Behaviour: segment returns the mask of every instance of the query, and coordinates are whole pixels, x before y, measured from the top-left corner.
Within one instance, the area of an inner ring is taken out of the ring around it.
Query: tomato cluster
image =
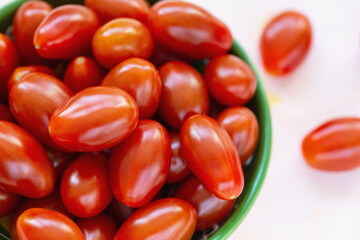
[[[191,239],[194,232],[208,229],[225,219],[244,187],[243,165],[247,163],[257,144],[259,132],[258,122],[252,111],[243,105],[249,102],[255,93],[257,86],[255,74],[245,62],[229,53],[233,41],[230,31],[225,24],[203,9],[191,3],[179,1],[160,2],[151,7],[143,0],[111,0],[111,6],[104,0],[85,0],[85,6],[69,4],[54,8],[43,1],[26,1],[16,12],[13,22],[13,40],[0,33],[0,162],[0,217],[13,213],[12,239],[85,239]],[[203,74],[191,65],[200,59],[207,63]],[[68,66],[59,72],[59,63]]]

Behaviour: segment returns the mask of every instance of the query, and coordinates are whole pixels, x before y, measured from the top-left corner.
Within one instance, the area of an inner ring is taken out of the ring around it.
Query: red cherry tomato
[[[235,200],[223,200],[218,198],[205,188],[203,184],[196,177],[192,176],[180,184],[175,193],[174,192],[174,197],[182,199],[190,203],[195,209],[197,213],[197,224],[196,231],[201,231],[212,227],[222,221],[229,214],[235,203]]]
[[[218,115],[217,120],[222,127],[226,130],[234,142],[239,154],[242,165],[245,165],[250,156],[252,155],[256,147],[258,141],[259,133],[259,127],[257,119],[253,112],[249,109],[245,107],[239,106],[241,107],[235,107],[229,108],[223,111]]]
[[[137,58],[132,58],[122,62],[110,71],[104,79],[101,85],[106,86],[114,86],[119,88],[129,93],[134,99],[139,109],[139,115],[140,119],[151,118],[155,112],[158,106],[160,100],[161,92],[161,80],[159,74],[157,70],[153,64],[145,60]]]
[[[30,73],[23,77],[21,81],[13,85],[9,93],[9,104],[13,114],[17,121],[27,130],[40,141],[55,148],[59,148],[50,137],[48,127],[50,118],[55,110],[72,96],[72,91],[58,79],[50,75],[42,73]]]
[[[16,121],[11,112],[9,107],[7,105],[0,103],[0,121],[7,121],[15,123]]]
[[[69,59],[86,54],[90,52],[92,38],[95,32],[100,25],[99,20],[94,11],[84,6],[68,4],[58,7],[50,12],[41,23],[38,27],[35,33],[33,43],[39,55],[45,58],[56,59]]]
[[[311,132],[303,139],[302,146],[302,150],[304,158],[309,165],[320,170],[335,171],[342,171],[352,169],[360,166],[360,118],[338,118],[327,122],[321,125]]]
[[[72,220],[61,213],[52,210],[37,208],[33,208],[27,210],[20,215],[17,221],[17,233],[20,239],[21,240],[41,240],[45,239],[60,240],[66,239],[77,240],[85,240],[85,237],[81,231],[77,226]]]
[[[233,44],[231,33],[227,26],[208,12],[200,7],[189,2],[177,1],[161,1],[153,6],[149,14],[148,26],[154,37],[158,42],[174,51],[196,59],[210,58],[228,52]]]
[[[292,11],[288,11],[280,14],[270,21],[270,22],[266,27],[262,35],[260,45],[263,63],[268,72],[275,75],[284,75],[294,70],[304,59],[308,53],[311,45],[312,35],[311,25],[307,17],[297,12]]]
[[[180,141],[178,132],[172,131],[169,134],[171,145],[172,154],[171,161],[170,170],[166,183],[170,184],[178,182],[182,180],[191,173],[187,166],[183,158],[182,158],[180,146]]]
[[[0,217],[5,216],[13,212],[19,203],[20,203],[21,197],[20,195],[6,191],[1,188],[0,189]]]
[[[113,149],[109,164],[109,175],[113,193],[116,198],[125,205],[132,207],[139,207],[143,206],[152,200],[157,193],[164,184],[168,175],[170,167],[171,151],[170,140],[165,128],[157,122],[152,120],[141,120],[133,133],[128,138]]]
[[[114,221],[107,215],[103,213],[91,218],[81,219],[77,219],[76,223],[81,230],[85,236],[86,240],[113,240],[113,238],[117,230],[117,227]]]
[[[147,1],[143,0],[85,0],[85,5],[94,10],[100,18],[101,22],[105,23],[116,18],[123,18],[123,17],[136,19],[144,24],[147,24],[148,13],[150,9]]]
[[[85,218],[92,217],[102,212],[109,204],[112,198],[112,195],[110,185],[107,174],[107,159],[101,154],[89,153],[85,153],[71,163],[64,172],[61,182],[60,188],[62,201],[68,210],[74,215],[78,217]]]
[[[0,121],[0,174],[0,187],[7,191],[33,198],[38,198],[43,197],[51,193],[54,187],[55,179],[55,172],[51,162],[39,142],[32,136],[22,128],[12,123],[4,121]]]
[[[118,18],[120,19],[115,19],[107,23],[98,29],[95,34],[92,43],[93,53],[97,61],[105,67],[111,69],[123,61],[129,58],[136,57],[147,59],[150,57],[154,46],[153,40],[151,34],[145,25],[136,20],[128,18]]]
[[[13,21],[13,35],[14,41],[21,57],[27,64],[37,64],[41,63],[43,64],[47,61],[40,57],[37,53],[33,44],[33,40],[35,32],[37,28],[42,21],[48,14],[52,9],[51,5],[50,5],[44,1],[38,1],[29,1],[25,2],[20,6],[15,15]]]
[[[201,75],[191,66],[185,63],[177,61],[170,62],[162,66],[159,71],[163,86],[162,90],[162,94],[159,106],[159,116],[169,125],[178,129],[184,120],[194,114],[207,114],[209,109],[209,98],[205,83]]]
[[[36,72],[48,74],[53,76],[55,77],[58,75],[52,69],[46,66],[38,65],[31,65],[27,66],[22,66],[18,67],[14,70],[7,83],[7,88],[9,92],[11,88],[15,83],[16,83],[21,80],[24,76],[30,73],[34,73]]]
[[[100,85],[101,82],[106,74],[105,70],[95,61],[91,58],[81,56],[74,59],[68,66],[65,73],[64,78],[64,82],[69,88],[75,92],[79,92],[79,91],[89,87]]]
[[[0,101],[6,101],[7,99],[7,90],[6,86],[7,82],[13,71],[19,64],[19,59],[18,54],[16,48],[14,44],[8,37],[1,33],[0,34]]]
[[[204,77],[210,93],[213,98],[218,102],[223,105],[229,106],[245,104],[252,98],[256,90],[257,84],[256,77],[249,65],[236,56],[227,54],[229,55],[222,55],[212,59],[204,70]]]
[[[79,92],[54,112],[50,120],[49,129],[50,135],[55,142],[62,147],[70,150],[90,152],[95,151],[101,151],[110,148],[127,138],[135,128],[138,121],[138,109],[135,102],[129,94],[122,90],[114,87],[91,87]]]
[[[180,139],[182,155],[190,170],[202,181],[206,188],[212,192],[217,197],[226,200],[231,200],[237,198],[242,192],[244,184],[244,177],[238,152],[232,140],[225,130],[213,119],[209,117],[201,115],[194,115],[186,120],[183,124],[180,131]]]
[[[121,225],[130,215],[134,213],[136,209],[129,207],[121,203],[115,198],[113,198],[106,211],[106,213],[110,215],[115,221],[118,224],[116,225]]]
[[[190,240],[196,227],[196,213],[194,208],[187,202],[179,199],[171,198],[161,199],[153,202],[138,210],[125,221],[117,232],[115,236],[114,240],[147,239],[161,239],[184,240]]]

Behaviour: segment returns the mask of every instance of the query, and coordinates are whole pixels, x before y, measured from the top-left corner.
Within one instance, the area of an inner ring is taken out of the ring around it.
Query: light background
[[[271,161],[267,177],[257,200],[246,218],[228,240],[295,240],[299,239],[323,240],[351,240],[360,239],[360,169],[339,173],[332,173],[317,171],[310,168],[303,161],[300,148],[301,140],[305,134],[321,123],[334,117],[347,116],[360,116],[360,0],[354,0],[286,0],[191,0],[205,8],[229,25],[235,37],[249,54],[256,66],[269,93],[273,124],[273,147]],[[264,26],[276,13],[290,9],[300,11],[309,17],[313,28],[313,43],[309,54],[301,66],[289,76],[278,78],[271,77],[265,72],[260,60],[258,43]],[[1,6],[12,0],[0,0]]]

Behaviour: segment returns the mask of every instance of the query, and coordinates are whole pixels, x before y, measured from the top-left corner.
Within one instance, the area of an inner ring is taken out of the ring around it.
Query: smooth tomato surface
[[[49,129],[50,135],[55,142],[62,147],[70,150],[87,152],[100,151],[111,148],[128,137],[135,128],[137,124],[139,116],[138,109],[135,102],[129,94],[122,90],[114,87],[92,87],[83,90],[76,94],[64,104],[55,111],[50,120]]]
[[[312,32],[311,25],[307,17],[297,12],[291,11],[287,11],[280,14],[271,20],[266,27],[263,32],[260,43],[260,47],[263,63],[268,72],[275,75],[284,75],[294,70],[304,59],[308,53],[311,45],[312,37]]]
[[[148,61],[142,59],[136,58],[132,58],[122,62],[112,69],[106,76],[101,84],[101,85],[106,86],[114,86],[119,88],[129,93],[134,99],[139,109],[139,115],[140,119],[144,119],[151,118],[154,114],[158,106],[160,100],[161,92],[161,80],[158,71],[153,64]]]
[[[196,211],[190,204],[183,200],[172,198],[168,198],[166,199],[162,199],[155,201],[140,209],[130,216],[121,226],[115,236],[114,240],[145,240],[160,239],[183,240],[190,240],[196,227]]]
[[[117,230],[117,226],[113,220],[107,215],[103,213],[98,215],[91,218],[81,219],[77,219],[76,223],[81,230],[85,236],[86,240],[113,240],[113,238]]]
[[[240,160],[236,147],[227,132],[213,119],[209,117],[201,115],[194,115],[186,120],[183,124],[180,131],[180,139],[182,155],[190,170],[200,179],[207,189],[211,191],[216,197],[226,200],[231,200],[237,198],[242,192],[244,184],[244,178]]]
[[[133,133],[128,138],[113,149],[109,164],[109,175],[113,193],[116,198],[122,203],[131,207],[141,207],[151,201],[164,184],[168,175],[170,167],[171,149],[169,137],[165,128],[158,122],[151,120],[141,120]]]
[[[10,108],[6,105],[2,103],[0,103],[0,121],[7,121],[15,123],[16,121],[14,117],[11,112]]]
[[[21,200],[21,196],[17,194],[6,191],[1,188],[0,189],[0,217],[5,216],[13,212]]]

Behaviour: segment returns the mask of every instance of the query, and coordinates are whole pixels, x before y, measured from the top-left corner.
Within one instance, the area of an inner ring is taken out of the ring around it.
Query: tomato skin
[[[102,154],[94,153],[85,153],[70,164],[65,171],[62,178],[60,188],[61,198],[64,204],[69,211],[69,212],[78,217],[85,218],[92,217],[100,213],[108,206],[112,199],[112,195],[110,185],[107,174],[107,159]]]
[[[291,11],[287,11],[278,15],[268,23],[263,32],[260,43],[260,47],[263,63],[268,72],[275,75],[284,75],[289,73],[299,66],[309,52],[312,40],[312,32],[311,25],[307,17],[297,12]]]
[[[157,42],[176,52],[177,52],[195,59],[211,58],[229,51],[233,42],[230,30],[227,26],[208,12],[200,7],[189,2],[177,1],[163,1],[155,4],[151,9],[149,15],[148,26]]]
[[[38,198],[43,197],[51,193],[54,187],[55,179],[55,172],[51,162],[40,144],[36,139],[23,129],[17,125],[4,121],[0,121],[0,159],[2,159],[0,162],[0,185],[4,190],[26,196],[32,198]]]
[[[59,148],[59,146],[53,142],[49,134],[48,128],[50,117],[56,109],[70,98],[73,94],[69,88],[58,79],[50,75],[36,72],[37,73],[31,73],[24,76],[21,81],[13,85],[9,93],[9,104],[12,112],[17,121],[27,130],[41,142],[55,148]]]
[[[6,86],[7,82],[13,71],[19,64],[20,63],[18,55],[16,48],[14,44],[8,37],[1,33],[0,34],[0,101],[6,101],[7,99],[7,93]]]
[[[257,82],[255,74],[249,65],[236,56],[228,54],[216,57],[210,60],[210,61],[204,70],[204,77],[211,96],[218,102],[223,105],[227,106],[242,105],[248,102],[254,96],[257,86]]]
[[[113,240],[113,238],[117,230],[117,227],[114,221],[107,215],[103,213],[98,215],[91,218],[81,219],[77,219],[76,223],[81,230],[85,236],[86,240]]]
[[[194,208],[187,202],[179,199],[171,198],[163,199],[155,201],[140,209],[130,216],[122,225],[116,233],[114,240],[140,239],[144,240],[157,239],[188,240],[190,240],[195,229],[196,223],[196,213]]]
[[[360,153],[359,149],[360,143],[360,118],[353,118],[349,117],[347,118],[339,118],[328,121],[318,127],[305,136],[302,143],[302,152],[306,162],[312,167],[317,169],[329,171],[343,171],[353,169],[360,166]]]
[[[33,208],[27,210],[20,215],[17,221],[17,233],[20,240],[41,240],[46,239],[59,240],[64,239],[81,240],[85,240],[85,237],[81,231],[77,226],[72,220],[61,213],[52,210],[37,208]]]
[[[66,70],[63,81],[72,91],[77,92],[89,87],[100,85],[101,81],[102,81],[106,74],[105,70],[95,61],[91,58],[82,56],[80,56],[71,61]]]
[[[106,213],[112,217],[119,226],[132,214],[134,213],[136,209],[134,208],[129,207],[125,205],[120,202],[115,198],[113,198],[106,211]]]
[[[129,93],[134,99],[139,109],[139,115],[140,119],[147,119],[153,116],[158,106],[161,95],[161,80],[158,71],[153,64],[145,60],[137,58],[130,58],[120,63],[109,72],[101,83],[102,86],[115,86]]]
[[[3,190],[5,189],[0,188],[0,217],[5,216],[13,212],[17,206],[20,202],[22,198],[20,195]]]
[[[92,38],[95,32],[100,25],[99,20],[94,11],[87,7],[79,5],[68,4],[56,8],[49,13],[40,24],[37,29],[34,36],[33,43],[38,54],[44,58],[55,59],[69,59],[89,53],[91,49],[91,44]]]
[[[207,114],[209,110],[209,98],[205,83],[201,75],[191,66],[185,63],[177,61],[173,61],[162,66],[159,71],[163,86],[161,98],[158,111],[161,118],[169,125],[174,128],[179,129],[184,120],[194,114]]]
[[[44,1],[38,1],[28,1],[22,4],[17,11],[14,17],[13,22],[13,36],[15,44],[23,61],[28,64],[37,64],[44,63],[47,61],[40,57],[37,53],[35,48],[33,44],[33,40],[35,32],[37,28],[45,17],[47,16],[53,7]]]
[[[181,61],[187,63],[191,65],[192,59],[188,57],[181,55],[178,53],[176,53],[166,48],[158,43],[155,43],[153,52],[150,58],[150,62],[154,64],[158,68],[165,64],[165,63],[173,61]]]
[[[143,0],[85,0],[85,5],[92,9],[96,12],[100,19],[102,23],[105,23],[116,18],[132,18],[137,20],[145,24],[147,23],[148,15],[150,8],[148,2]]]
[[[179,133],[175,131],[170,131],[169,134],[171,145],[172,154],[171,161],[170,169],[168,177],[166,181],[167,184],[171,184],[176,183],[182,180],[190,174],[190,171],[187,166],[181,154],[180,144]]]
[[[92,44],[93,54],[98,62],[108,69],[111,69],[123,61],[129,58],[136,57],[146,59],[150,57],[154,47],[154,43],[151,34],[145,25],[135,19],[125,18],[118,18],[111,21],[100,27],[95,33]]]
[[[196,177],[192,176],[188,178],[178,186],[173,196],[184,200],[190,203],[195,209],[197,213],[197,222],[196,231],[201,231],[209,228],[217,224],[223,220],[230,212],[235,204],[235,200],[223,200],[218,198],[205,188],[203,184]]]
[[[62,147],[70,150],[88,152],[101,151],[112,147],[127,138],[135,128],[137,124],[139,113],[135,102],[129,94],[122,90],[114,87],[92,87],[83,90],[76,94],[54,112],[50,120],[49,127],[50,135],[55,142]]]
[[[6,121],[15,123],[16,121],[11,112],[9,107],[6,105],[2,103],[0,103],[0,121]]]
[[[239,107],[234,107],[228,108],[223,111],[218,115],[216,119],[219,123],[228,133],[234,142],[239,154],[242,165],[245,165],[250,156],[252,155],[256,147],[258,141],[259,135],[259,125],[256,117],[253,112],[249,109],[240,105]]]
[[[225,130],[213,119],[209,117],[201,115],[194,115],[186,120],[183,124],[180,131],[180,140],[182,155],[190,170],[202,181],[206,188],[214,194],[218,198],[226,200],[231,200],[237,198],[242,192],[244,184],[244,177],[238,152],[232,140]]]
[[[128,138],[113,149],[109,164],[109,176],[113,193],[117,200],[126,205],[134,208],[143,206],[152,200],[157,193],[164,184],[168,175],[170,167],[171,149],[169,137],[165,128],[158,122],[151,120],[140,120],[136,129]]]

